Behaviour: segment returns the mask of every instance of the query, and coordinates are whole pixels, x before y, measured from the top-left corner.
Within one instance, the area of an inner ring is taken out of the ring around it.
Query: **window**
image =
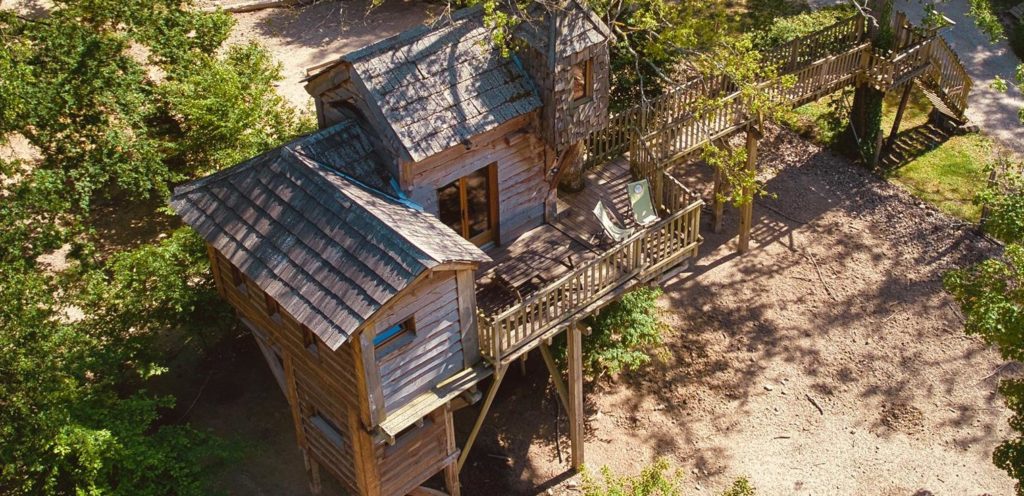
[[[265,291],[263,294],[266,311],[268,316],[280,323],[281,320],[280,311],[280,305],[268,294]]]
[[[580,104],[588,102],[593,94],[592,60],[588,59],[572,65],[572,100],[574,104]]]
[[[383,355],[406,344],[415,338],[415,320],[411,317],[401,322],[393,325],[377,333],[373,340],[374,349],[377,351],[378,355]]]
[[[497,192],[496,164],[492,163],[437,190],[438,199],[439,217],[442,222],[450,227],[457,233],[479,246],[495,240],[497,212]]]
[[[301,328],[303,336],[303,344],[306,349],[311,353],[318,356],[318,340],[314,333],[306,326],[302,324]]]
[[[318,409],[314,407],[309,418],[311,424],[327,438],[331,442],[337,447],[342,447],[344,443],[344,438],[341,431],[335,423]]]

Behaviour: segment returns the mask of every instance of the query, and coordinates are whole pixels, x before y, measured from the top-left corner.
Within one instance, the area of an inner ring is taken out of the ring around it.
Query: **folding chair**
[[[593,212],[601,224],[606,235],[616,243],[622,242],[633,234],[633,228],[621,228],[614,216],[599,199],[593,210]]]
[[[659,218],[655,211],[651,198],[650,187],[648,180],[644,179],[639,181],[627,184],[627,191],[634,217],[637,223],[642,226],[647,226],[659,220]]]

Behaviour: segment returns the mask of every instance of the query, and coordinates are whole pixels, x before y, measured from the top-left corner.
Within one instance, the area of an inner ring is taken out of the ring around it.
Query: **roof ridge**
[[[429,23],[422,24],[343,55],[339,60],[352,63],[394,47],[401,44],[405,44],[446,27],[452,26],[477,14],[481,14],[483,10],[481,4],[457,10],[448,16],[442,16]]]

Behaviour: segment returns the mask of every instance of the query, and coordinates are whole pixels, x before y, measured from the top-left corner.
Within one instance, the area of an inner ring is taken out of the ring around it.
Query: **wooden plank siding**
[[[423,207],[426,212],[438,215],[437,189],[492,163],[497,167],[498,214],[498,232],[499,244],[513,240],[522,233],[543,223],[546,203],[555,200],[546,181],[545,154],[544,144],[531,132],[522,132],[531,120],[520,118],[505,124],[486,135],[477,136],[467,151],[463,146],[455,147],[419,162],[407,164],[409,183],[403,185],[412,200]]]
[[[412,289],[387,312],[374,322],[374,335],[411,317],[415,323],[415,338],[403,346],[375,359],[378,369],[385,411],[393,411],[425,391],[464,368],[464,360],[456,278],[455,270],[436,273]]]
[[[449,428],[451,428],[451,413],[442,407],[424,419],[422,426],[413,427],[398,436],[394,445],[378,445],[375,452],[380,478],[381,493],[385,495],[405,495],[441,470],[458,456],[459,451],[449,443]]]
[[[271,357],[266,357],[270,368],[282,367],[285,377],[286,396],[291,406],[299,447],[306,450],[348,490],[353,493],[359,492],[360,482],[354,458],[359,456],[353,436],[370,436],[363,430],[352,431],[351,425],[362,425],[362,418],[368,418],[365,396],[360,394],[362,380],[359,376],[355,362],[356,358],[352,344],[348,342],[333,352],[317,338],[315,353],[305,346],[302,328],[291,316],[280,310],[275,317],[269,314],[263,291],[248,278],[232,271],[230,262],[220,253],[210,247],[211,267],[220,293],[234,308],[244,323],[252,329],[255,338],[261,347],[280,354],[281,364],[273,363]],[[324,415],[338,428],[340,439],[330,439],[317,427],[311,424],[311,417],[314,411]],[[240,276],[242,283],[236,286],[234,282]]]

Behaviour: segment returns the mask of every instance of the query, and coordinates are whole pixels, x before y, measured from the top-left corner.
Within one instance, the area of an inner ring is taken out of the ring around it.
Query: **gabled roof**
[[[175,189],[170,204],[189,225],[283,307],[290,315],[316,333],[331,349],[337,349],[374,313],[428,269],[450,262],[478,263],[490,260],[484,253],[429,214],[420,211],[407,201],[391,196],[388,175],[382,171],[365,129],[350,121],[346,121],[263,154],[231,168]]]
[[[490,30],[484,26],[482,10],[478,8],[462,9],[432,26],[418,27],[346,55],[341,60],[349,63],[368,91],[371,103],[377,106],[409,158],[417,162],[450,147],[468,142],[471,138],[541,106],[541,101],[527,75],[514,56],[505,57],[491,43]]]
[[[533,1],[526,10],[525,20],[516,27],[516,36],[541,53],[550,54],[552,49],[554,57],[548,57],[549,64],[554,65],[558,59],[570,56],[594,45],[604,43],[613,37],[609,29],[592,10],[582,5],[576,0],[565,1]]]

